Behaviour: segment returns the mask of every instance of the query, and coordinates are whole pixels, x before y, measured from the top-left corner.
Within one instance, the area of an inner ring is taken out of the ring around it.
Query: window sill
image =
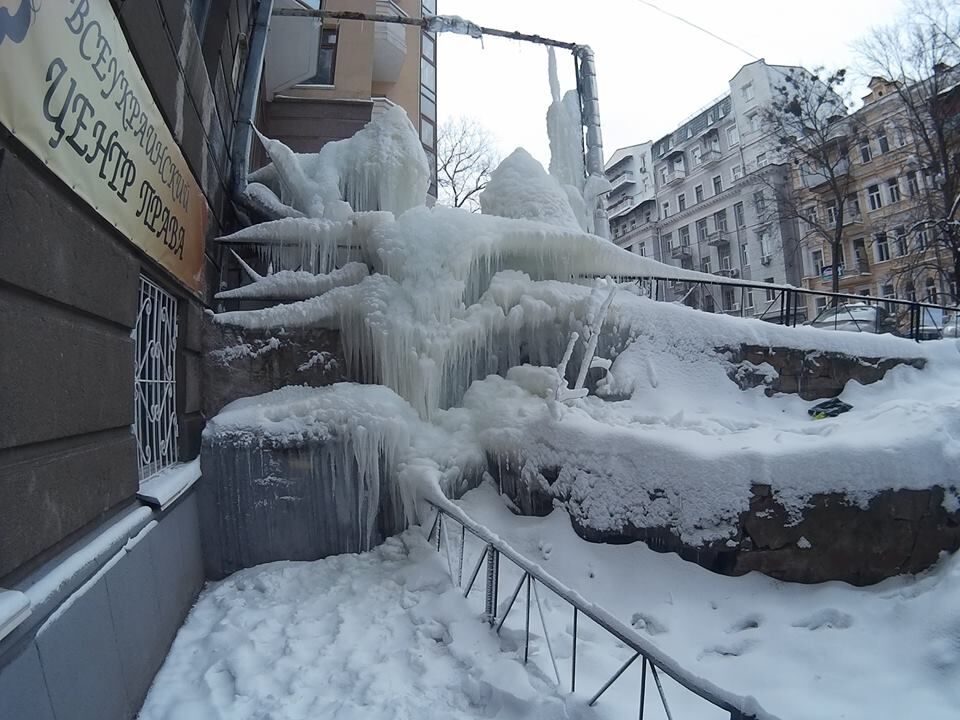
[[[164,469],[143,481],[137,494],[138,499],[150,506],[162,511],[168,507],[191,487],[201,476],[199,457],[188,463],[180,463]]]
[[[31,603],[28,597],[22,592],[0,588],[0,641],[20,625],[31,613]]]

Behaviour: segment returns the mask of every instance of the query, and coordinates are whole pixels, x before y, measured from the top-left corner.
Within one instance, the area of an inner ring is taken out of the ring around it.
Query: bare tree
[[[463,207],[475,212],[479,211],[478,196],[487,184],[490,174],[499,162],[490,133],[473,119],[461,117],[447,120],[438,127],[437,167],[439,199],[442,203],[458,207]]]
[[[915,153],[906,170],[918,179],[910,184],[916,206],[909,234],[913,251],[899,271],[901,283],[917,284],[921,276],[936,277],[941,287],[953,287],[953,301],[958,303],[956,284],[960,274],[960,153],[960,7],[948,0],[909,0],[903,18],[894,25],[876,28],[856,46],[866,72],[893,82],[902,110],[902,117]]]
[[[797,181],[814,192],[829,211],[822,215],[816,211],[816,202],[796,192],[791,182],[771,181],[769,174],[759,173],[756,180],[768,186],[774,195],[775,204],[768,206],[778,219],[797,220],[805,238],[816,235],[830,247],[832,275],[831,290],[838,293],[845,216],[855,211],[852,207],[849,151],[849,139],[854,133],[855,118],[849,114],[841,91],[847,72],[842,69],[829,73],[820,70],[813,72],[797,68],[784,73],[782,82],[774,88],[772,100],[761,113],[763,129],[783,162],[792,164]]]

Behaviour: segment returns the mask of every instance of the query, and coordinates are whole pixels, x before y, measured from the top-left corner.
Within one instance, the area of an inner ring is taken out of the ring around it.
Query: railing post
[[[574,604],[573,611],[572,647],[571,689],[571,693],[575,693],[576,679],[577,644],[578,618],[578,608]]]
[[[524,660],[524,664],[527,664],[529,655],[530,625],[531,593],[531,576],[527,573],[526,578],[527,582],[526,595],[525,629],[525,639]]]
[[[493,626],[496,618],[497,606],[498,575],[499,563],[499,552],[494,548],[492,544],[487,544],[486,562],[487,560],[486,576],[485,613],[489,625]]]
[[[648,661],[644,655],[642,663],[642,671],[641,682],[640,697],[639,720],[643,720],[645,709],[645,691],[646,685],[647,665]]]

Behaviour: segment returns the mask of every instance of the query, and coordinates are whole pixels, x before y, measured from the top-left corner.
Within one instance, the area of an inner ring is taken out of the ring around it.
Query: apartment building
[[[623,200],[616,183],[608,196],[608,209],[611,219],[611,236],[620,246],[636,250],[641,232],[648,230],[641,220],[649,219],[654,247],[650,257],[682,267],[753,281],[800,284],[796,223],[785,219],[777,211],[778,188],[790,182],[790,167],[775,163],[774,149],[763,132],[761,110],[771,100],[774,89],[791,68],[769,65],[761,60],[744,66],[729,82],[730,91],[693,115],[668,134],[651,144],[649,162],[653,172],[654,200],[635,203]],[[759,291],[730,288],[693,288],[678,282],[673,285],[673,298],[708,311],[762,316],[773,296]],[[607,165],[607,178],[614,181],[627,166],[627,153],[618,150]],[[618,213],[619,203],[630,210]]]
[[[652,143],[646,142],[615,150],[605,168],[605,174],[611,185],[606,201],[607,216],[610,222],[610,238],[620,247],[635,253],[662,261],[656,231],[658,218],[656,208],[655,184],[652,169]]]
[[[924,196],[933,189],[935,180],[918,161],[918,139],[911,135],[905,109],[895,86],[885,78],[873,77],[861,108],[837,128],[848,160],[842,166],[847,175],[848,198],[844,208],[843,231],[838,270],[840,292],[877,297],[893,297],[949,304],[957,295],[957,279],[951,272],[936,269],[950,266],[952,261],[944,257],[940,263],[934,255],[938,252],[927,229],[911,234],[907,231],[926,214]],[[800,222],[804,288],[831,291],[833,266],[829,240],[815,230],[814,223]],[[819,176],[795,176],[795,192],[804,215],[814,220],[825,219],[833,223],[837,205]],[[815,313],[827,306],[826,298],[809,298],[808,313]]]
[[[372,22],[279,16],[272,19],[264,68],[265,99],[259,120],[260,128],[266,135],[282,141],[297,152],[316,152],[327,142],[350,137],[375,115],[396,104],[404,108],[418,132],[434,172],[430,194],[436,198],[436,147],[437,105],[436,36],[415,26]],[[324,10],[411,17],[437,14],[436,0],[325,0],[321,5]],[[276,8],[312,9],[318,5],[316,0],[275,0]]]

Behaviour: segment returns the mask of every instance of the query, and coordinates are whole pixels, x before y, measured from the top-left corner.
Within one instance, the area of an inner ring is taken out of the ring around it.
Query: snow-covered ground
[[[513,650],[502,650],[500,641],[453,585],[442,557],[425,540],[421,528],[415,528],[364,554],[337,556],[315,562],[277,562],[242,571],[205,589],[178,635],[141,711],[140,720],[268,720],[478,718],[525,720],[586,717],[582,702],[564,699],[536,670],[528,673]]]
[[[244,570],[205,589],[181,631],[142,708],[141,720],[304,720],[310,718],[622,718],[636,715],[640,682],[640,663],[630,668],[591,709],[585,703],[633,652],[581,615],[577,636],[577,693],[569,694],[572,644],[572,607],[541,585],[538,592],[544,623],[534,602],[531,617],[530,665],[523,667],[524,599],[522,592],[499,638],[482,620],[482,578],[466,601],[450,577],[458,563],[459,532],[448,522],[449,559],[424,540],[425,530],[417,526],[370,552],[310,562],[279,562]],[[866,589],[838,583],[795,585],[752,574],[737,579],[716,575],[671,554],[657,554],[641,543],[624,546],[588,544],[574,534],[564,510],[543,518],[514,517],[491,484],[485,484],[459,501],[465,511],[551,575],[637,630],[691,672],[731,692],[754,697],[769,714],[794,720],[904,718],[953,719],[960,704],[960,557],[947,557],[922,576],[897,578]],[[675,717],[722,718],[726,716],[661,674],[666,698]],[[520,574],[507,560],[501,560],[501,612]],[[648,675],[646,718],[665,718],[652,680]],[[466,535],[464,578],[479,556],[482,545]],[[561,680],[557,685],[549,650],[553,650]]]
[[[567,513],[559,509],[546,518],[514,517],[490,484],[468,493],[459,504],[469,514],[560,581],[633,626],[692,673],[736,694],[753,696],[768,713],[791,720],[909,718],[952,720],[960,714],[960,556],[944,557],[937,566],[921,576],[896,578],[868,588],[857,588],[837,582],[814,585],[784,583],[756,573],[737,578],[716,575],[672,554],[657,554],[642,543],[616,546],[586,543],[572,531]],[[578,692],[594,693],[629,654],[598,628],[582,624],[578,657]],[[569,606],[541,587],[540,596],[564,683],[568,680],[572,622]],[[634,666],[598,701],[596,718],[635,717],[640,669]],[[669,681],[664,688],[675,717],[720,718],[719,712]],[[553,672],[543,642],[537,644],[535,659],[548,678]],[[652,704],[648,677],[648,717],[662,717],[654,694]],[[513,578],[502,562],[503,588],[512,587]],[[467,544],[468,563],[480,550]]]

